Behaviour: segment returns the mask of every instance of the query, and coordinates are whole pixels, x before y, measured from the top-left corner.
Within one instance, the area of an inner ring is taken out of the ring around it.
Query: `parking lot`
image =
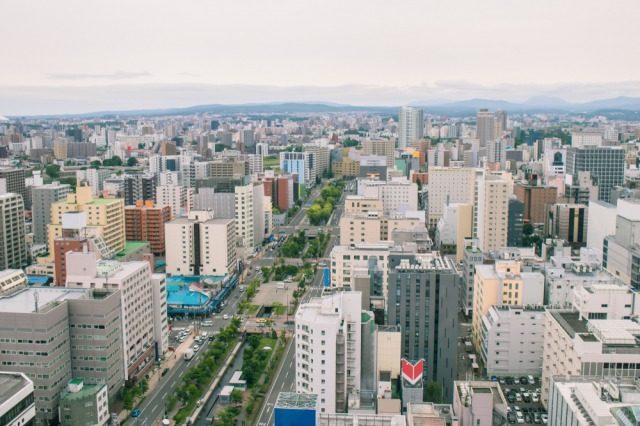
[[[528,376],[526,377],[503,377],[497,378],[509,406],[508,422],[511,424],[532,425],[537,424],[546,424],[546,411],[540,403],[540,379],[534,376],[531,384]]]

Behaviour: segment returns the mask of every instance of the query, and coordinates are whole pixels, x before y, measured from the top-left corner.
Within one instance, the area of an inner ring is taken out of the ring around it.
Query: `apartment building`
[[[27,263],[29,255],[25,235],[24,203],[21,195],[16,193],[8,193],[0,195],[0,270],[23,267]]]
[[[492,306],[482,318],[481,331],[481,349],[480,356],[486,369],[486,376],[518,376],[529,375],[540,376],[542,368],[542,357],[544,333],[544,308],[540,306]]]
[[[165,254],[165,224],[171,220],[171,206],[155,206],[153,201],[145,201],[140,200],[135,202],[135,206],[125,206],[125,219],[126,241],[149,241],[150,249],[154,255],[161,256]]]
[[[394,165],[395,155],[395,142],[391,139],[365,139],[362,143],[362,148],[363,154],[368,155],[372,155],[385,157],[386,161],[386,166],[391,169]]]
[[[445,206],[444,213],[438,222],[436,228],[436,247],[443,248],[441,247],[446,246],[455,248],[457,262],[463,259],[465,244],[464,246],[465,239],[471,238],[473,234],[473,204],[452,203]]]
[[[252,253],[255,248],[263,242],[264,238],[264,206],[265,200],[263,183],[255,183],[235,187],[235,223],[239,247],[243,248],[246,254]]]
[[[106,384],[110,395],[114,397],[124,387],[125,373],[123,362],[122,320],[121,292],[95,289],[48,287],[25,287],[0,297],[0,321],[3,325],[0,335],[0,341],[3,349],[0,353],[0,365],[3,371],[22,372],[33,381],[36,412],[36,425],[46,425],[58,417],[58,403],[61,392],[72,377],[82,377],[85,382]]]
[[[469,317],[473,310],[473,298],[476,266],[485,263],[485,257],[482,251],[479,249],[477,240],[471,239],[466,239],[464,242],[464,252],[462,262],[462,277],[460,302],[465,316]]]
[[[308,188],[312,187],[315,185],[318,174],[318,167],[315,153],[307,151],[305,152],[280,152],[280,169],[282,173],[296,175],[298,176],[298,182]]]
[[[387,310],[387,324],[400,326],[402,334],[402,354],[405,359],[414,360],[425,359],[424,379],[435,381],[443,386],[443,398],[449,402],[453,391],[453,382],[457,376],[456,352],[458,335],[458,299],[460,278],[452,261],[436,253],[389,255],[389,268]]]
[[[85,216],[87,232],[92,235],[99,235],[114,254],[124,249],[126,240],[125,223],[124,203],[122,199],[110,198],[93,198],[92,188],[88,186],[78,186],[75,194],[71,193],[67,194],[66,200],[51,204],[51,222],[48,226],[49,236],[49,252],[52,256],[55,238],[63,236],[63,214],[71,212],[84,212]]]
[[[359,393],[360,387],[361,351],[361,293],[344,291],[313,299],[306,303],[300,305],[295,317],[295,377],[297,393],[319,395],[318,408],[321,413],[347,412],[350,397]]]
[[[422,139],[424,135],[424,112],[422,109],[406,106],[400,108],[399,114],[398,137],[398,149],[404,149],[412,145],[416,141]]]
[[[168,345],[168,326],[166,308],[166,290],[164,274],[152,274],[149,262],[121,262],[99,259],[95,252],[68,252],[67,257],[67,289],[88,288],[120,290],[122,327],[123,366],[126,380],[136,380],[144,376],[167,349]],[[165,302],[162,306],[153,303],[156,299]],[[154,297],[154,292],[158,292],[165,297]],[[162,336],[160,340],[156,342],[156,336]],[[156,310],[160,311],[160,315],[156,316]]]
[[[30,207],[28,201],[30,198],[26,186],[26,170],[18,168],[0,168],[0,187],[4,189],[5,193],[14,193],[20,195],[26,208]]]
[[[188,217],[174,220],[165,224],[166,254],[166,272],[170,275],[216,275],[221,276],[235,273],[237,265],[237,236],[234,219],[214,219],[212,212],[204,211],[192,211]]]
[[[522,262],[518,260],[497,260],[493,265],[477,265],[474,280],[472,334],[473,342],[477,352],[481,353],[482,333],[482,319],[492,306],[513,306],[542,305],[544,293],[544,276],[538,272],[522,272]]]
[[[371,212],[382,212],[384,208],[382,201],[378,198],[368,198],[363,196],[353,195],[346,195],[344,203],[344,215],[365,214]]]
[[[86,186],[90,187],[94,196],[101,194],[104,189],[104,182],[111,174],[111,170],[102,168],[98,169],[93,168],[89,168],[85,170],[80,170],[76,171],[76,177],[77,187]]]
[[[32,208],[32,219],[33,225],[34,243],[39,244],[47,244],[48,240],[48,226],[51,221],[51,204],[64,200],[71,191],[71,185],[55,182],[53,183],[31,188]]]
[[[324,177],[329,170],[330,162],[330,149],[326,146],[322,146],[314,144],[305,144],[303,147],[303,152],[308,152],[314,154],[316,163],[316,172],[318,177]]]
[[[185,186],[173,185],[159,185],[156,189],[156,205],[161,207],[168,206],[171,208],[171,213],[173,218],[184,216],[189,214],[193,206],[193,189]]]
[[[355,271],[359,269],[367,269],[370,273],[379,275],[381,282],[381,288],[377,289],[374,287],[373,293],[386,297],[387,293],[388,263],[389,254],[395,243],[387,241],[374,244],[356,244],[352,246],[340,245],[333,248],[330,254],[331,278],[330,288],[337,288],[354,289],[354,281]]]
[[[492,251],[506,246],[507,240],[508,218],[508,206],[510,197],[513,191],[513,183],[511,175],[506,172],[485,172],[478,182],[478,193],[476,221],[476,235],[478,239],[480,247],[483,251]]]

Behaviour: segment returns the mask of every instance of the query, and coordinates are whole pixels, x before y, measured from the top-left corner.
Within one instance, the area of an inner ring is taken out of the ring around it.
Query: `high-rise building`
[[[518,247],[522,246],[524,221],[524,204],[513,195],[509,198],[508,207],[508,214],[507,237],[507,247]]]
[[[111,171],[108,169],[99,169],[89,168],[85,170],[80,170],[76,171],[76,175],[77,187],[81,186],[86,185],[92,188],[93,194],[96,196],[100,194],[104,188],[103,184],[105,180],[111,175]]]
[[[237,265],[236,251],[237,243],[237,237],[234,219],[214,219],[212,211],[193,211],[185,218],[179,218],[165,224],[166,254],[166,272],[171,275],[214,275],[221,276],[235,273]]]
[[[165,251],[165,223],[171,221],[171,209],[169,206],[155,207],[152,201],[147,202],[137,201],[135,206],[125,206],[125,221],[126,237],[127,241],[148,241],[152,253],[159,256],[164,255]]]
[[[449,401],[453,394],[453,382],[457,376],[457,358],[459,282],[460,278],[452,260],[442,257],[436,252],[431,253],[410,255],[390,255],[389,262],[387,321],[389,325],[400,325],[402,332],[402,354],[405,359],[414,360],[425,359],[424,379],[435,381],[443,386],[443,397]]]
[[[343,215],[340,220],[340,245],[353,245],[359,243],[376,243],[390,239],[393,232],[400,229],[409,230],[419,227],[424,228],[424,223],[420,218],[403,215],[385,215],[375,212],[368,213]]]
[[[137,201],[155,201],[156,197],[156,187],[155,176],[152,174],[137,174],[135,175],[128,175],[124,176],[123,197],[127,206],[131,205],[135,205]]]
[[[0,335],[3,349],[0,353],[0,361],[3,370],[24,373],[34,382],[34,390],[36,414],[36,425],[47,425],[58,416],[58,403],[61,392],[72,377],[82,377],[85,383],[103,383],[107,385],[109,394],[113,401],[125,384],[125,371],[123,363],[122,310],[120,291],[77,288],[43,287],[27,287],[4,295],[0,300],[0,321],[3,325]]]
[[[571,175],[574,185],[578,184],[578,174],[581,172],[589,172],[591,179],[595,180],[598,188],[598,199],[606,202],[610,202],[611,191],[616,186],[621,186],[624,182],[625,158],[625,151],[620,147],[613,147],[603,146],[599,147],[591,146],[577,147],[572,147],[568,149],[566,171],[567,175]]]
[[[485,172],[477,183],[478,187],[478,191],[477,214],[475,216],[476,224],[476,235],[478,239],[480,247],[483,251],[492,251],[506,246],[507,240],[508,216],[508,207],[510,196],[513,191],[513,183],[511,174],[504,172]]]
[[[280,152],[280,169],[282,173],[289,174],[293,174],[298,176],[298,182],[306,187],[312,187],[315,185],[318,174],[316,155],[312,152]]]
[[[310,144],[305,144],[303,147],[303,151],[313,153],[315,157],[316,167],[316,173],[319,178],[323,177],[329,170],[330,160],[330,151],[329,147],[325,146]]]
[[[455,203],[474,204],[474,195],[476,179],[476,169],[471,168],[449,167],[433,167],[429,169],[428,198],[428,218],[430,226],[435,226],[443,215],[445,205]]]
[[[92,194],[92,188],[88,186],[77,186],[75,194],[71,193],[67,194],[66,200],[51,204],[51,222],[48,226],[49,254],[53,254],[54,238],[62,236],[63,224],[63,214],[70,212],[84,212],[85,223],[83,227],[91,235],[98,235],[103,239],[110,251],[116,253],[124,249],[126,240],[124,206],[124,200],[116,198],[94,198]]]
[[[83,288],[92,289],[120,290],[117,294],[121,297],[122,343],[121,348],[124,354],[123,365],[126,380],[136,380],[143,377],[168,348],[168,326],[166,306],[166,287],[164,274],[152,274],[149,262],[145,261],[133,262],[122,262],[107,260],[100,260],[95,252],[67,252],[67,277],[66,288],[71,289]]]
[[[603,242],[603,265],[607,270],[627,284],[632,286],[636,289],[640,289],[640,200],[627,199],[629,200],[619,200],[617,205],[618,213],[616,217],[616,226],[614,234],[606,237]]]
[[[547,207],[547,217],[545,223],[545,235],[549,235],[555,238],[561,239],[575,245],[586,245],[587,240],[588,220],[588,206],[580,204],[555,204]]]
[[[386,158],[386,164],[388,168],[394,167],[395,153],[395,144],[393,140],[389,139],[366,139],[362,142],[363,152],[366,155],[371,155],[382,156]]]
[[[238,238],[238,245],[251,252],[257,245],[262,244],[264,237],[264,189],[262,183],[251,183],[247,185],[235,187],[235,216],[236,230]]]
[[[23,198],[20,194],[12,193],[0,195],[0,270],[21,268],[27,264],[28,258],[28,250],[25,238],[25,226]]]
[[[34,239],[34,243],[41,244],[47,244],[48,240],[48,226],[51,222],[51,205],[56,202],[66,199],[67,194],[71,192],[71,187],[67,184],[61,184],[57,182],[31,188],[32,194],[32,215]]]
[[[577,148],[588,146],[603,146],[603,130],[599,128],[580,128],[572,130],[571,135],[571,146]]]
[[[301,304],[295,316],[295,369],[296,393],[321,395],[318,407],[321,413],[347,412],[348,405],[353,397],[359,395],[361,380],[361,360],[362,316],[360,292],[338,292],[319,298],[313,298],[307,303]]]
[[[557,188],[552,186],[542,186],[534,185],[523,182],[517,182],[514,186],[514,194],[518,200],[524,203],[524,215],[523,219],[525,223],[536,224],[545,224],[547,207],[557,202]]]
[[[496,131],[496,119],[494,114],[486,109],[481,109],[477,112],[476,125],[476,137],[479,141],[479,146],[482,148],[487,147],[489,141],[493,141],[497,138]]]
[[[3,183],[0,187],[4,188],[6,193],[14,193],[19,194],[22,198],[26,209],[30,207],[27,203],[28,197],[25,180],[25,170],[16,168],[0,168],[0,180]]]
[[[422,109],[406,106],[400,107],[399,116],[398,139],[398,149],[404,149],[412,145],[414,141],[422,139],[424,135],[424,113]]]
[[[172,217],[178,217],[186,215],[190,212],[193,206],[193,189],[188,187],[176,185],[161,185],[156,187],[156,205],[161,206],[169,206],[171,209]]]
[[[496,126],[496,135],[497,137],[501,137],[506,130],[508,129],[508,116],[506,111],[502,110],[496,110],[495,114]]]
[[[357,195],[363,196],[367,198],[377,198],[382,201],[383,209],[383,213],[388,214],[400,212],[414,211],[418,211],[418,195],[417,184],[410,181],[403,177],[401,178],[395,178],[389,181],[385,181],[369,179],[359,179],[357,186]]]

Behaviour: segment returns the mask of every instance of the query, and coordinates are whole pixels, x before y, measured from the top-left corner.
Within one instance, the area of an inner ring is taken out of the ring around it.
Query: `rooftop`
[[[306,409],[316,409],[318,401],[318,396],[314,394],[303,394],[291,392],[280,392],[276,401],[275,408],[283,408]]]
[[[0,312],[19,313],[32,313],[36,312],[36,301],[37,299],[38,312],[50,304],[57,303],[67,300],[75,300],[87,297],[90,293],[90,289],[72,289],[61,287],[28,287],[7,295],[0,296]]]
[[[68,390],[63,391],[60,396],[61,400],[82,400],[88,397],[91,397],[97,394],[103,387],[108,386],[105,384],[87,384],[78,379],[73,379],[70,381],[74,384],[78,384],[83,383],[80,391],[75,392],[71,392]]]
[[[6,401],[31,382],[26,376],[20,373],[6,372],[0,372],[0,406]]]
[[[147,247],[149,243],[145,241],[126,241],[124,249],[116,254],[116,258],[120,258],[125,257],[144,248],[146,245]]]
[[[554,317],[559,324],[572,339],[577,333],[588,333],[587,325],[588,321],[580,318],[579,313],[575,311],[549,310],[548,312]]]

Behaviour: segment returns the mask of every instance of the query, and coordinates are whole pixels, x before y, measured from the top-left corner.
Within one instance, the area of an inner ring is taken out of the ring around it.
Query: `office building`
[[[474,205],[474,194],[476,182],[476,170],[471,168],[449,167],[431,167],[429,171],[428,194],[428,218],[430,226],[435,226],[442,216],[446,205],[456,203],[460,203]]]
[[[382,156],[386,158],[386,164],[388,168],[392,168],[394,166],[395,152],[395,144],[393,140],[389,139],[365,139],[362,143],[362,150],[365,155],[369,155]]]
[[[119,291],[91,289],[50,287],[27,287],[13,292],[0,298],[0,321],[3,325],[0,335],[3,350],[0,354],[0,364],[4,370],[25,373],[33,382],[37,425],[46,425],[58,417],[58,403],[61,392],[72,377],[81,377],[87,384],[107,384],[109,395],[113,398],[121,391],[125,381],[125,370],[123,365],[122,314],[121,296]]]
[[[313,298],[307,303],[301,304],[295,316],[295,377],[297,393],[319,395],[318,408],[321,413],[347,412],[348,405],[359,395],[361,375],[361,328],[362,316],[360,292],[338,292],[319,298]]]
[[[28,201],[29,197],[27,192],[25,179],[26,177],[25,169],[11,168],[0,168],[0,186],[4,189],[6,193],[13,193],[18,194],[22,197],[25,208],[30,208]]]
[[[571,147],[567,153],[567,164],[566,173],[571,176],[574,182],[578,182],[578,176],[579,172],[589,172],[592,180],[595,180],[598,188],[598,200],[610,202],[611,191],[616,186],[621,186],[624,181],[625,159],[625,151],[620,147],[614,147],[604,146],[600,147],[588,146],[581,147]]]
[[[179,218],[165,224],[166,270],[169,275],[212,275],[223,276],[235,273],[237,265],[237,237],[234,219],[214,219],[212,212],[202,211],[192,211],[188,218]]]
[[[499,170],[504,168],[507,158],[507,147],[511,145],[511,141],[509,139],[500,137],[495,138],[487,141],[487,162],[490,167],[496,170]]]
[[[544,276],[538,272],[523,272],[521,260],[497,260],[493,265],[476,265],[474,283],[472,332],[473,342],[477,352],[481,352],[481,336],[482,319],[492,306],[513,306],[542,305],[544,294]]]
[[[10,426],[32,425],[34,423],[36,411],[35,407],[34,386],[33,382],[24,373],[0,372],[0,417],[2,424]]]
[[[476,139],[478,139],[480,148],[484,148],[487,147],[489,141],[493,141],[497,138],[496,131],[496,122],[494,113],[491,112],[486,109],[481,109],[477,112],[476,125]]]
[[[54,239],[62,236],[64,227],[63,218],[64,213],[74,212],[83,213],[84,221],[82,228],[86,228],[86,232],[90,235],[97,235],[103,239],[108,249],[114,254],[124,249],[126,239],[125,226],[124,203],[122,199],[112,198],[93,198],[91,186],[78,186],[75,194],[71,193],[67,194],[66,200],[51,204],[51,222],[48,227],[49,233],[49,254],[53,255]]]
[[[375,212],[368,212],[359,214],[343,215],[340,220],[339,224],[340,232],[340,245],[354,245],[360,243],[376,243],[389,240],[393,232],[397,230],[409,230],[419,227],[424,228],[424,221],[419,218],[402,215],[385,215]]]
[[[104,425],[109,423],[110,417],[107,387],[105,384],[84,384],[83,379],[72,379],[68,384],[67,389],[63,391],[60,397],[59,415],[60,425],[65,426]]]
[[[487,376],[520,376],[527,375],[540,376],[542,368],[542,355],[544,332],[544,308],[540,306],[492,306],[482,318],[481,337],[481,348],[480,357],[485,368]]]
[[[32,215],[34,239],[34,243],[41,244],[47,244],[48,240],[48,226],[51,221],[51,205],[56,202],[64,200],[71,191],[70,185],[66,184],[61,184],[56,182],[54,183],[31,188],[32,204]]]
[[[480,248],[484,251],[492,251],[506,246],[507,240],[508,216],[508,208],[510,196],[513,191],[513,183],[511,175],[505,172],[485,172],[478,182],[478,195],[477,212],[475,220],[476,236],[479,242]]]
[[[125,219],[126,241],[149,241],[150,249],[154,255],[161,256],[165,254],[165,224],[171,220],[171,208],[168,206],[159,207],[154,206],[153,201],[144,202],[140,200],[135,203],[135,206],[125,206]]]
[[[517,199],[524,204],[524,215],[523,219],[525,223],[536,224],[544,224],[546,221],[546,210],[548,206],[553,205],[557,202],[557,188],[550,186],[540,186],[523,182],[517,182],[514,186],[513,192]]]
[[[382,201],[384,214],[412,211],[418,211],[418,195],[417,184],[411,182],[405,178],[394,178],[388,182],[376,180],[366,179],[359,179],[357,185],[357,194],[366,198],[377,198]]]
[[[316,184],[316,179],[319,175],[318,173],[316,157],[315,153],[306,151],[308,152],[280,152],[280,169],[282,173],[287,174],[297,175],[298,178],[298,182],[308,188],[312,187]]]
[[[387,295],[388,259],[389,254],[395,243],[388,241],[375,244],[356,244],[352,246],[339,245],[334,247],[330,254],[331,268],[330,281],[330,287],[334,288],[355,289],[354,284],[355,279],[354,276],[357,269],[367,269],[373,273],[378,273],[380,277],[381,281],[379,289],[373,288],[373,294],[378,293],[386,299]]]
[[[406,106],[402,106],[399,111],[398,142],[397,147],[402,150],[411,146],[415,141],[420,140],[424,137],[424,113],[422,109]]]
[[[579,128],[577,129],[573,129],[571,133],[571,147],[578,148],[588,146],[592,146],[597,147],[603,145],[603,130],[599,128]]]
[[[318,145],[312,144],[305,144],[303,147],[303,152],[308,152],[313,154],[315,158],[316,169],[316,173],[319,178],[325,177],[329,170],[330,162],[330,151],[329,147],[325,146]]]
[[[588,219],[588,209],[586,205],[578,204],[555,204],[547,207],[547,217],[545,223],[545,234],[557,239],[561,239],[573,245],[581,246],[586,245],[587,241]]]
[[[640,388],[635,380],[627,378],[607,378],[583,376],[579,377],[553,377],[550,389],[548,408],[548,424],[552,426],[570,426],[609,425],[616,426],[635,425],[640,423]]]
[[[614,234],[606,237],[603,242],[603,266],[612,274],[627,284],[632,286],[637,289],[640,289],[640,200],[628,199],[630,200],[619,200],[617,207],[616,226]]]
[[[452,261],[436,252],[425,254],[412,254],[390,255],[389,262],[387,321],[388,325],[399,325],[402,331],[402,357],[409,360],[425,360],[424,379],[435,381],[443,386],[443,397],[447,402],[453,394],[453,382],[457,376],[457,363],[458,315],[458,302],[460,278]]]
[[[27,264],[29,256],[25,235],[24,202],[21,195],[14,193],[0,194],[0,270],[21,268]]]
[[[578,311],[550,309],[545,312],[545,331],[544,340],[541,401],[546,408],[549,404],[549,397],[552,384],[552,378],[558,376],[598,376],[605,380],[611,377],[624,377],[637,379],[640,375],[640,323],[627,319],[595,319],[589,320]]]
[[[518,200],[516,196],[512,194],[509,199],[508,206],[508,215],[507,238],[507,247],[518,247],[522,246],[523,242],[524,214],[525,209],[524,207],[524,203]]]
[[[27,278],[23,270],[19,269],[7,269],[0,271],[0,295],[8,293],[17,288],[23,287],[27,285]]]
[[[100,260],[95,252],[67,252],[67,278],[66,287],[70,289],[83,288],[92,288],[119,291],[121,302],[123,365],[126,380],[136,380],[143,377],[168,348],[168,328],[166,308],[166,287],[164,274],[152,274],[148,261],[122,262],[107,260]],[[164,303],[154,305],[154,292],[159,292],[165,297],[158,299]],[[160,312],[159,316],[155,315],[156,311]]]
[[[599,260],[602,261],[602,254],[605,237],[616,234],[617,209],[616,205],[607,203],[602,201],[591,200],[588,205],[587,232],[587,247],[591,248],[597,255]]]
[[[453,411],[459,422],[459,426],[492,426],[498,424],[506,424],[509,406],[500,386],[497,382],[483,381],[456,381],[453,396]]]

